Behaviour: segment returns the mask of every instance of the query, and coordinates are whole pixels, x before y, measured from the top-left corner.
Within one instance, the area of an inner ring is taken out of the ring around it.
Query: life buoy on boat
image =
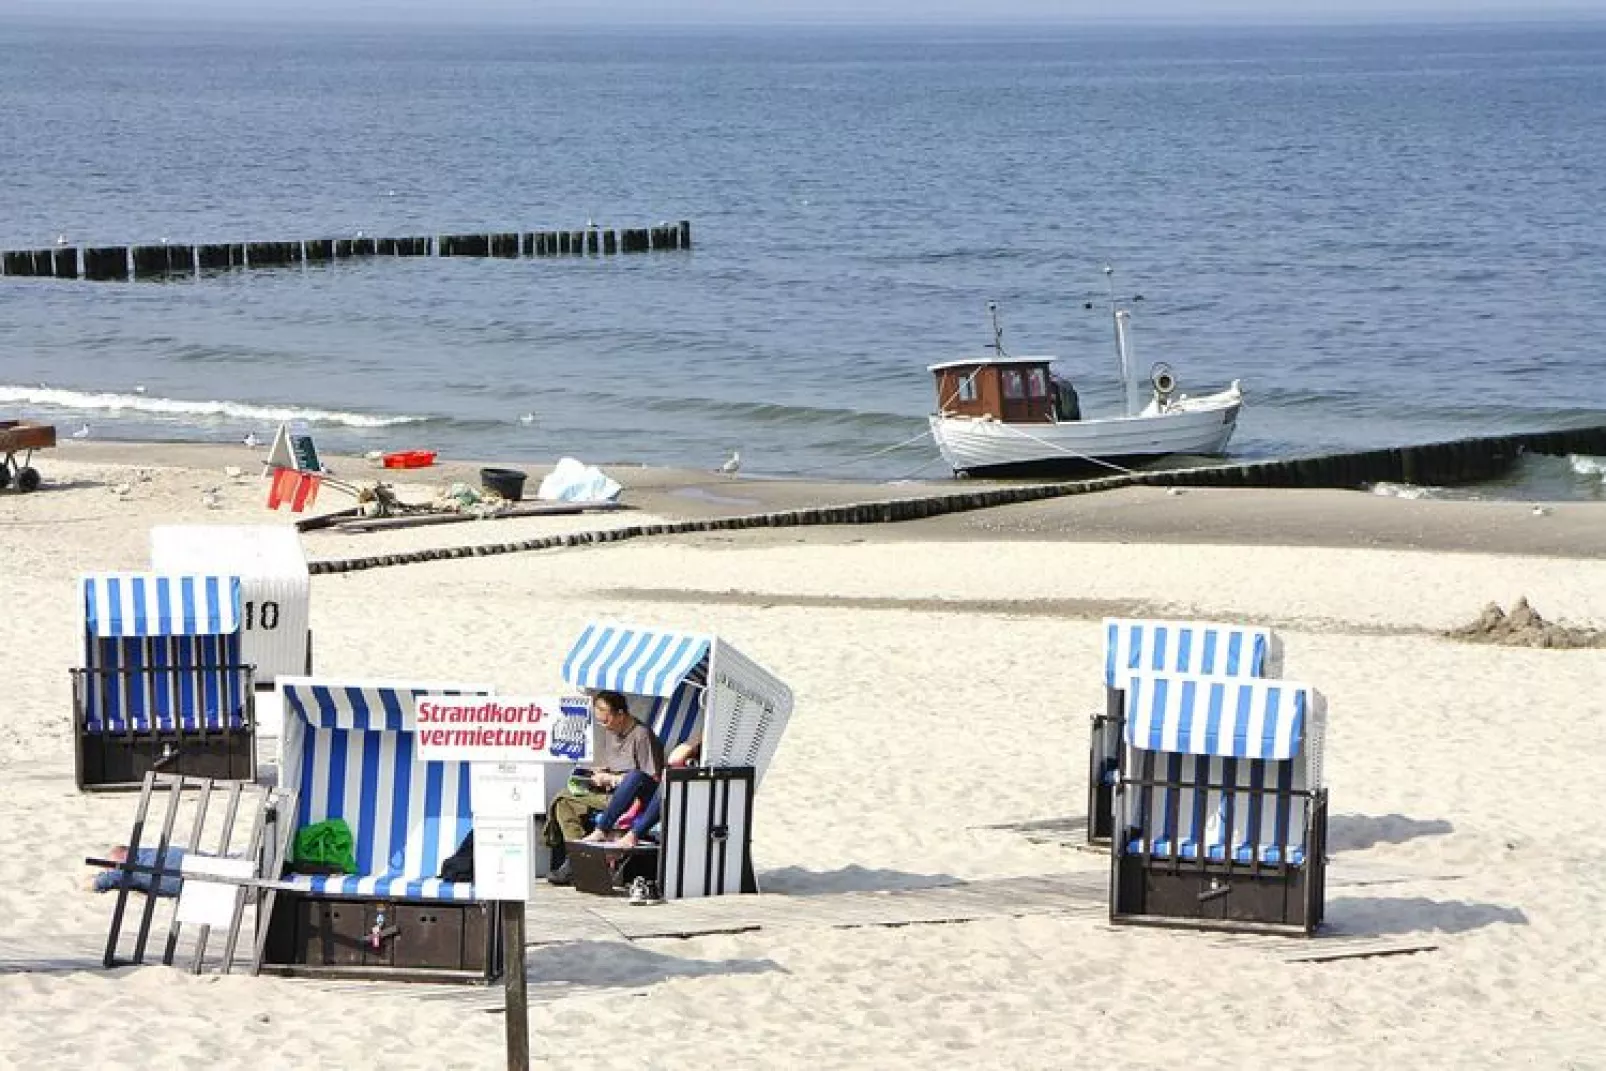
[[[1151,382],[1156,392],[1164,398],[1175,391],[1177,384],[1176,378],[1170,366],[1164,363],[1157,363],[1151,371]]]

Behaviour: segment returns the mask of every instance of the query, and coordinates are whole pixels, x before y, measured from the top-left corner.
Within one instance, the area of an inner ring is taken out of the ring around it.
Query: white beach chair
[[[256,687],[269,689],[280,675],[292,676],[312,674],[312,639],[309,625],[310,575],[298,532],[289,525],[224,526],[214,525],[164,525],[151,528],[151,567],[156,572],[215,571],[240,577],[242,657],[254,667]]]
[[[226,780],[255,780],[256,772],[253,668],[242,661],[240,636],[241,584],[237,576],[160,574],[119,572],[85,575],[78,586],[85,664],[72,670],[76,782],[81,790],[139,788],[147,772]]]
[[[1088,783],[1088,842],[1096,844],[1109,844],[1113,828],[1113,793],[1120,750],[1123,677],[1133,669],[1245,677],[1274,678],[1282,674],[1282,642],[1272,630],[1254,626],[1195,621],[1106,618],[1103,623],[1103,658],[1106,711],[1092,715]]]
[[[1134,671],[1124,677],[1123,743],[1116,789],[1117,830],[1112,851],[1111,922],[1309,934],[1323,921],[1327,796],[1321,780],[1326,701],[1312,686],[1288,681]]]
[[[646,712],[645,720],[667,751],[692,739],[702,743],[698,767],[666,771],[657,877],[666,899],[758,891],[750,857],[752,799],[772,760],[792,712],[792,691],[777,677],[716,636],[593,621],[581,632],[564,659],[561,672],[566,682],[590,690],[613,690],[625,693],[633,712]],[[605,876],[619,861],[608,857],[605,845],[571,845],[577,885],[590,891],[607,892],[607,882],[581,881],[586,871]]]
[[[422,682],[354,681],[281,677],[278,683],[286,720],[280,748],[281,783],[296,790],[299,800],[292,821],[296,829],[328,819],[343,818],[354,833],[357,873],[348,875],[297,874],[292,863],[283,880],[295,888],[277,893],[261,969],[272,972],[433,980],[489,981],[500,973],[499,921],[493,905],[477,900],[473,884],[440,880],[441,864],[454,853],[473,827],[469,763],[419,761],[414,755],[415,699],[422,695],[491,695],[489,686]]]

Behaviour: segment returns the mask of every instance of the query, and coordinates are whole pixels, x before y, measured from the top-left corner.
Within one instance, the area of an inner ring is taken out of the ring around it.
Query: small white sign
[[[483,900],[504,900],[525,901],[529,899],[532,882],[533,853],[532,852],[531,818],[487,819],[476,817],[474,828],[474,884],[477,897]]]
[[[551,800],[566,788],[572,766],[549,761],[536,763],[493,763],[475,762],[470,764],[472,809],[475,817],[516,817],[547,813]]]
[[[183,876],[175,918],[181,923],[224,927],[232,925],[237,895],[245,890],[243,886],[202,880],[207,876],[250,878],[255,874],[254,860],[244,858],[228,858],[186,853],[180,861],[180,871]]]
[[[417,758],[426,761],[460,761],[506,763],[556,762],[576,763],[590,760],[592,744],[592,720],[590,702],[586,697],[504,697],[428,695],[415,700],[415,743]]]

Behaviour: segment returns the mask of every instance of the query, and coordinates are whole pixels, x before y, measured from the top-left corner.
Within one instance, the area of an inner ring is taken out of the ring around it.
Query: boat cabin
[[[1006,423],[1046,423],[1080,419],[1079,404],[1069,381],[1053,379],[1049,369],[1054,358],[1046,356],[983,356],[940,363],[927,367],[935,375],[939,414],[943,416],[964,416],[995,419]]]

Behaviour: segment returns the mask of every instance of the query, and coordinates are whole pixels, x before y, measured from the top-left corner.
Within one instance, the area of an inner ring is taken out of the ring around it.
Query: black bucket
[[[479,470],[483,488],[497,494],[510,501],[521,501],[527,473],[517,470],[501,468],[483,468]]]

